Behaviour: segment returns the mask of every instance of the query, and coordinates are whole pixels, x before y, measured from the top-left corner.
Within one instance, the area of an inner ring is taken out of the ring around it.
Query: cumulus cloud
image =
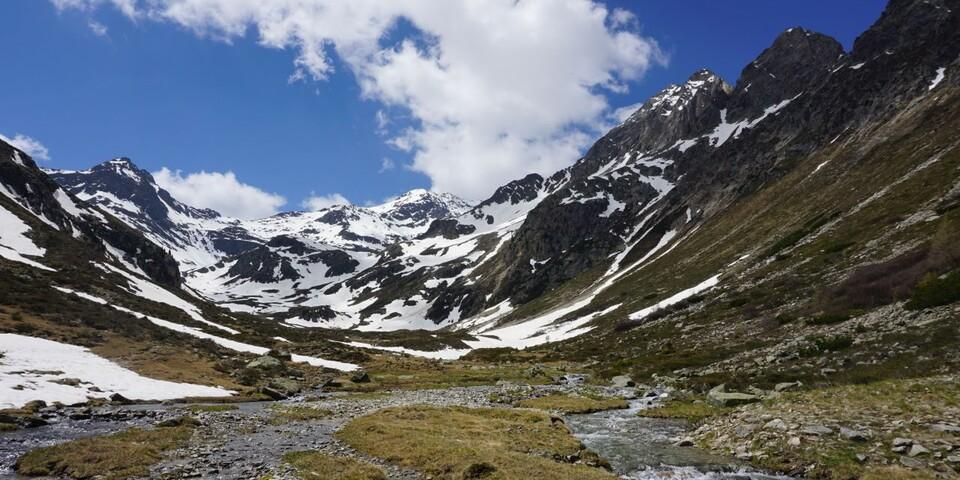
[[[312,193],[311,196],[304,200],[301,204],[302,208],[313,211],[320,210],[336,205],[351,205],[350,201],[342,195],[338,193],[334,193],[327,195],[317,195]]]
[[[611,10],[593,0],[391,0],[111,0],[51,0],[61,8],[91,8],[108,3],[122,9],[134,4],[128,16],[173,22],[199,35],[231,41],[255,30],[262,46],[295,50],[293,80],[324,80],[334,71],[334,55],[353,72],[364,98],[407,112],[414,125],[387,133],[389,144],[413,153],[412,168],[429,176],[435,190],[448,191],[469,198],[483,198],[497,186],[530,172],[550,173],[571,163],[608,122],[608,92],[623,92],[651,66],[667,62],[654,40],[640,35],[637,17],[624,9]],[[392,127],[382,113],[377,118],[379,130]],[[396,28],[401,20],[415,28]]]
[[[46,161],[50,161],[49,151],[42,143],[28,136],[17,133],[12,139],[0,133],[0,139],[29,155],[35,160]]]
[[[89,20],[88,25],[89,29],[98,37],[106,37],[108,33],[107,27],[101,23],[93,20]]]
[[[164,166],[160,171],[152,173],[158,185],[169,192],[176,199],[195,207],[213,209],[227,216],[246,219],[263,218],[277,213],[287,201],[283,196],[264,191],[256,187],[240,182],[234,173],[229,171],[225,173],[203,171],[184,175],[180,170],[172,171]]]
[[[616,109],[609,115],[610,119],[615,121],[619,123],[623,123],[625,121],[635,112],[642,106],[644,102],[634,103],[636,104],[627,105]]]

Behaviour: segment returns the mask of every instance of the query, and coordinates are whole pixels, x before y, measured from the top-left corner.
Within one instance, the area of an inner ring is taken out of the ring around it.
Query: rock
[[[543,368],[541,365],[534,365],[525,370],[525,376],[528,378],[534,378],[546,375]]]
[[[910,439],[899,437],[893,439],[892,445],[895,447],[905,446],[908,447],[912,445],[913,445],[914,441]]]
[[[274,400],[283,400],[289,396],[284,392],[274,388],[268,386],[264,386],[259,389],[260,393],[265,395]]]
[[[870,435],[868,432],[841,427],[840,432],[840,436],[845,439],[851,441],[860,442],[864,442],[870,439]]]
[[[170,419],[162,421],[157,424],[158,427],[166,428],[173,427],[185,426],[192,427],[198,427],[202,425],[200,421],[192,417],[188,416],[184,416],[176,418]]]
[[[735,435],[739,438],[745,438],[750,436],[760,425],[754,424],[744,424],[738,425],[735,429]]]
[[[930,429],[934,431],[948,433],[960,433],[960,427],[953,425],[941,423],[930,425]]]
[[[794,390],[798,389],[803,385],[802,382],[797,381],[795,382],[789,382],[779,383],[775,385],[774,390],[776,392],[781,392]]]
[[[828,427],[821,425],[809,425],[804,427],[801,431],[804,434],[817,436],[833,434],[833,430]]]
[[[772,430],[786,431],[788,428],[787,424],[781,419],[773,419],[765,424],[764,427],[765,429]]]
[[[787,441],[787,445],[795,447],[800,446],[801,442],[801,438],[799,437],[792,437]]]
[[[952,455],[945,458],[948,463],[959,464],[960,464],[960,455]]]
[[[292,354],[288,351],[281,350],[275,349],[270,349],[265,355],[271,357],[284,361],[292,361]]]
[[[279,371],[283,369],[283,365],[282,361],[272,356],[264,355],[247,363],[246,368],[252,369],[272,371]]]
[[[60,379],[51,380],[51,382],[63,385],[77,387],[83,382],[78,378],[64,378]]]
[[[32,412],[36,412],[43,408],[47,406],[46,402],[42,400],[33,400],[35,401],[30,401],[23,405],[22,409],[28,411]]]
[[[902,465],[909,468],[916,468],[914,469],[924,468],[925,466],[924,462],[921,461],[914,458],[909,457],[905,456],[900,456],[899,460]]]
[[[612,378],[611,381],[611,386],[618,388],[627,388],[635,386],[635,383],[632,378],[626,375],[620,375]]]
[[[277,377],[276,378],[272,378],[268,384],[268,387],[282,392],[287,396],[289,396],[300,392],[303,389],[298,381],[287,378]]]
[[[758,402],[762,399],[755,395],[743,393],[725,391],[725,385],[719,385],[709,391],[707,398],[710,403],[716,406],[723,407],[730,407]]]
[[[48,425],[48,422],[42,418],[30,416],[23,417],[19,417],[16,423],[25,428],[34,428]]]
[[[902,454],[906,453],[909,447],[907,446],[898,446],[891,448],[891,451],[895,453]]]
[[[928,455],[931,451],[919,444],[913,444],[910,448],[907,454],[911,457],[916,457],[922,455]]]
[[[355,383],[369,383],[371,380],[368,373],[364,371],[358,371],[351,376],[351,381]]]
[[[869,458],[869,456],[865,454],[859,453],[855,455],[855,457],[859,463],[865,463]]]
[[[114,403],[121,404],[126,404],[133,403],[128,399],[122,395],[118,393],[114,393],[109,396],[109,400]]]
[[[683,437],[675,442],[674,445],[680,447],[690,447],[694,446],[694,442],[692,438],[690,437]]]

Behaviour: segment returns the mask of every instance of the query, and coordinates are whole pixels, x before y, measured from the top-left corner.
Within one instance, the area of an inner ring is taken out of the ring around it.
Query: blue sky
[[[142,167],[155,172],[163,167],[184,172],[234,172],[240,181],[286,198],[284,209],[296,209],[308,196],[339,193],[355,203],[376,202],[413,188],[428,188],[433,184],[460,186],[454,178],[403,168],[412,162],[416,151],[404,151],[390,144],[390,139],[422,122],[400,102],[384,107],[390,92],[378,97],[362,90],[352,70],[336,53],[327,56],[333,69],[326,79],[289,82],[298,55],[295,47],[280,49],[261,46],[254,28],[226,43],[172,21],[146,18],[131,19],[108,4],[58,10],[51,2],[35,0],[8,0],[3,3],[4,28],[0,30],[4,69],[0,79],[0,101],[6,113],[0,117],[0,135],[29,135],[47,147],[50,158],[41,165],[58,168],[84,168],[116,156],[129,156]],[[791,26],[801,26],[832,35],[849,49],[855,37],[878,17],[885,2],[877,0],[785,2],[746,0],[735,2],[695,1],[680,2],[646,1],[606,3],[610,10],[625,9],[637,15],[632,32],[655,41],[670,60],[664,64],[652,63],[642,77],[626,79],[627,93],[593,87],[614,108],[642,101],[669,83],[683,81],[692,71],[706,66],[733,83],[742,67],[764,49],[778,33]],[[411,26],[394,27],[384,43],[414,38],[420,47],[429,42]],[[378,124],[378,110],[391,119],[387,125]],[[531,163],[530,169],[553,168],[553,164]],[[511,165],[505,175],[525,167]],[[383,169],[385,159],[395,167]]]

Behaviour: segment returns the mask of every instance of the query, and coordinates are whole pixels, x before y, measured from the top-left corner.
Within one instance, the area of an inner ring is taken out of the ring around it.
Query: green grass
[[[97,477],[105,480],[122,479],[148,475],[150,466],[160,461],[164,452],[185,445],[193,433],[192,427],[183,426],[170,428],[158,428],[150,430],[132,429],[110,435],[76,440],[53,446],[42,448],[29,452],[16,461],[16,470],[19,474],[29,476],[63,476],[80,479]]]
[[[7,432],[19,430],[19,427],[15,424],[10,423],[0,422],[0,432]]]
[[[531,410],[447,408],[412,406],[385,409],[352,421],[336,434],[338,438],[361,452],[387,460],[402,467],[415,469],[437,480],[458,480],[468,478],[511,479],[537,478],[589,480],[614,480],[615,476],[604,470],[583,464],[564,463],[553,459],[580,458],[588,463],[599,464],[600,460],[582,449],[580,442],[572,436],[563,422],[547,414]]]
[[[284,460],[295,468],[297,477],[302,480],[386,480],[387,478],[382,469],[361,461],[347,457],[340,457],[313,451],[303,451],[299,452],[291,452],[284,455]]]

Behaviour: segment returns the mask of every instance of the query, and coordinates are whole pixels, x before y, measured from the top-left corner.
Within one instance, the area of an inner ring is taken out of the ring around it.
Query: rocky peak
[[[521,179],[512,181],[498,188],[492,196],[477,206],[478,209],[488,205],[497,204],[517,204],[522,202],[531,201],[537,197],[543,185],[544,181],[543,177],[538,174],[530,174]]]
[[[770,47],[764,50],[757,58],[743,69],[727,108],[728,119],[754,118],[762,114],[766,108],[796,96],[817,86],[825,79],[844,54],[843,46],[831,37],[794,26],[778,36]]]
[[[670,85],[652,97],[620,126],[611,131],[607,138],[614,146],[629,144],[637,147],[642,151],[656,151],[668,148],[679,140],[695,137],[720,122],[720,110],[726,102],[732,89],[720,76],[706,69],[695,71],[683,84]],[[587,166],[588,170],[593,166]]]
[[[391,220],[415,224],[428,223],[433,220],[458,215],[469,209],[469,205],[461,199],[451,194],[433,192],[423,189],[414,189],[394,199],[369,209]]]
[[[856,61],[866,61],[882,55],[888,55],[904,49],[914,49],[920,45],[926,45],[934,55],[948,49],[955,49],[956,41],[960,36],[960,0],[890,0],[878,21],[856,39],[854,43],[853,54]],[[923,60],[924,52],[917,52],[922,56],[913,60]],[[954,60],[949,56],[943,60]]]
[[[120,206],[130,213],[141,213],[147,216],[151,221],[164,223],[169,220],[169,208],[181,214],[200,219],[208,219],[220,217],[218,213],[212,210],[195,208],[181,203],[172,197],[169,193],[158,186],[153,176],[147,171],[139,167],[127,157],[120,157],[99,164],[88,170],[81,171],[51,170],[47,172],[53,179],[78,197],[98,203],[128,202]],[[139,212],[132,212],[131,205],[137,208]]]

